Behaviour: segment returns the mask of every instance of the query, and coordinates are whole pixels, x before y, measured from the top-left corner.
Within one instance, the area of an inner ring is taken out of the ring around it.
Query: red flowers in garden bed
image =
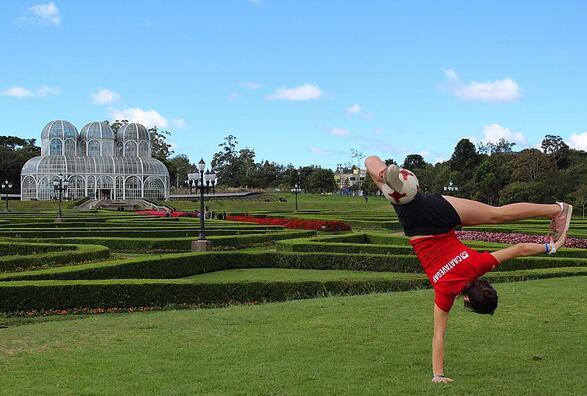
[[[474,231],[457,231],[458,238],[462,240],[472,240],[492,242],[512,244],[523,243],[547,243],[548,241],[546,236],[538,235],[532,235],[520,233],[487,232]],[[565,242],[565,246],[572,248],[587,248],[587,239],[568,237]]]
[[[251,222],[253,223],[267,225],[277,225],[292,229],[302,229],[324,231],[351,231],[351,226],[343,221],[325,220],[310,220],[291,218],[292,219],[284,218],[263,218],[252,216],[228,216],[226,216],[226,220],[235,221]]]
[[[198,216],[197,212],[193,212],[171,211],[167,211],[147,210],[143,210],[135,212],[138,214],[151,216],[166,217],[198,217]]]

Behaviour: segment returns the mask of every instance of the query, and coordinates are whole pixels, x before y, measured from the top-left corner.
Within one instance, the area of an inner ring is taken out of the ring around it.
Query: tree
[[[215,170],[218,175],[219,180],[219,184],[231,187],[236,187],[240,186],[239,174],[238,153],[235,146],[238,144],[237,138],[231,134],[224,138],[224,142],[219,144],[220,151],[214,154],[211,163],[211,167]]]
[[[568,165],[569,153],[570,148],[563,140],[560,136],[556,135],[549,135],[547,134],[541,143],[541,147],[544,153],[551,157],[557,169],[565,169]]]
[[[357,160],[358,168],[360,169],[361,160],[365,157],[365,154],[359,150],[355,148],[352,148],[351,151],[351,157],[356,160]]]
[[[411,154],[406,157],[402,166],[402,167],[413,171],[413,170],[425,167],[426,163],[423,157],[419,154]]]
[[[534,181],[545,178],[544,177],[557,171],[551,159],[545,154],[536,149],[525,149],[515,155],[513,162],[513,171],[512,176],[515,181]]]
[[[306,166],[298,168],[298,180],[295,182],[305,191],[309,191],[309,176],[317,170],[322,168],[319,167],[314,165],[309,165],[311,166]]]
[[[397,164],[395,160],[390,158],[386,159],[384,161],[387,167],[388,166],[392,164]]]
[[[474,184],[472,198],[479,201],[492,205],[497,205],[500,201],[499,191],[508,184],[510,180],[512,171],[511,161],[510,157],[490,156],[484,158],[479,165],[474,171],[472,180]]]
[[[378,194],[380,190],[379,189],[370,176],[367,176],[364,181],[362,185],[362,187],[363,191],[367,193],[367,195],[373,196]]]
[[[171,135],[171,132],[166,130],[161,130],[156,126],[154,126],[148,130],[150,134],[151,142],[152,153],[152,157],[157,159],[161,161],[166,164],[170,157],[174,152],[171,148],[171,145],[167,143],[166,139]]]
[[[321,193],[328,192],[333,192],[336,188],[333,171],[329,169],[315,169],[308,177],[307,181],[307,185],[308,191],[313,192],[317,192]]]
[[[40,147],[36,146],[36,139],[24,139],[13,136],[0,136],[0,177],[2,182],[5,180],[12,182],[13,188],[11,192],[18,193],[20,190],[20,176],[23,165],[31,158],[40,155]]]
[[[192,173],[196,172],[197,168],[196,164],[191,163],[186,154],[180,154],[172,158],[167,161],[167,166],[170,176],[171,184],[175,183],[176,187],[177,188],[182,185],[188,177],[188,173]]]
[[[478,146],[477,151],[482,154],[486,154],[490,155],[497,154],[512,153],[512,148],[517,144],[508,141],[501,137],[497,143],[488,142],[485,145],[481,143]]]
[[[587,184],[583,184],[578,187],[577,190],[570,194],[569,195],[570,200],[577,209],[581,208],[582,217],[585,218],[585,210],[587,206]]]
[[[478,154],[473,143],[470,142],[469,139],[461,139],[457,144],[452,155],[450,160],[450,164],[451,170],[455,171],[466,172],[472,173],[473,169],[478,165],[480,159]]]

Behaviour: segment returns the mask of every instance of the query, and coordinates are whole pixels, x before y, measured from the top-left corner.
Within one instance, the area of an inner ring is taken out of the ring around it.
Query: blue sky
[[[467,137],[477,142],[506,138],[517,143],[516,148],[536,147],[547,133],[559,134],[572,147],[587,150],[587,115],[585,107],[587,92],[587,3],[579,1],[540,2],[530,1],[316,1],[286,0],[146,1],[33,1],[0,2],[0,41],[3,55],[0,64],[0,133],[38,139],[43,125],[54,119],[68,119],[80,129],[87,122],[122,117],[171,130],[175,152],[188,154],[192,160],[209,159],[229,132],[238,137],[239,147],[254,147],[258,159],[301,165],[315,164],[333,168],[338,164],[352,161],[350,148],[402,161],[408,153],[421,153],[430,163],[449,158],[459,138]]]

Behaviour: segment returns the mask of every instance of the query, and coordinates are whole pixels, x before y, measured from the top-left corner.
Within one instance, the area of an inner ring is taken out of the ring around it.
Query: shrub
[[[253,222],[259,224],[264,224],[279,225],[286,228],[301,229],[324,231],[351,231],[351,226],[341,221],[327,220],[309,220],[294,218],[276,218],[266,217],[264,218],[252,216],[241,216],[227,215],[226,220],[234,221]]]

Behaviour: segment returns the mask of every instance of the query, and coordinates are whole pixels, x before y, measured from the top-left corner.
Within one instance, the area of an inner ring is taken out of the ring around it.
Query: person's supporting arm
[[[434,332],[432,346],[433,382],[449,383],[454,381],[444,375],[443,359],[444,355],[444,338],[446,330],[448,318],[448,312],[446,312],[441,309],[435,304],[434,309]]]
[[[490,253],[495,257],[499,264],[517,257],[537,255],[547,253],[547,248],[550,252],[554,246],[557,252],[564,244],[566,239],[566,233],[555,243],[544,244],[530,243],[522,243]]]

